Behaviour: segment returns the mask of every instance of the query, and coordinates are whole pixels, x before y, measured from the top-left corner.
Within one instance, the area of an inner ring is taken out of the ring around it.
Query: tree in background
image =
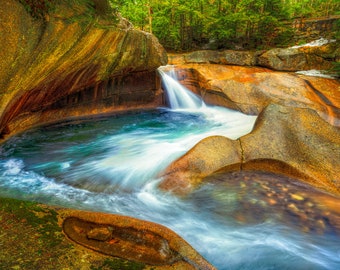
[[[112,6],[116,7],[136,28],[153,33],[168,50],[192,50],[209,44],[209,48],[238,48],[242,49],[263,48],[279,45],[288,45],[294,33],[287,22],[297,17],[302,18],[328,16],[340,9],[340,0],[194,0],[190,1],[182,0],[110,0]]]

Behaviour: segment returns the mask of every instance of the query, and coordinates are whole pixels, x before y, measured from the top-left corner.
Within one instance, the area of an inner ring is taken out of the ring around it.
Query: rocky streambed
[[[231,209],[219,208],[216,215],[231,216],[237,224],[257,224],[275,218],[296,227],[304,233],[334,235],[339,235],[340,183],[340,84],[338,79],[312,77],[294,73],[299,70],[330,69],[332,61],[339,60],[339,47],[336,42],[317,47],[301,47],[255,52],[221,52],[203,51],[180,55],[169,55],[170,62],[180,82],[199,95],[209,104],[219,105],[258,116],[253,132],[234,140],[219,136],[208,137],[199,142],[190,150],[167,167],[160,175],[162,179],[156,187],[166,194],[186,200],[191,199],[209,213],[221,202],[232,202],[235,207]],[[6,0],[0,8],[2,35],[0,41],[4,46],[1,52],[0,89],[0,140],[6,139],[32,126],[60,120],[164,105],[160,83],[156,68],[166,63],[166,52],[153,36],[136,30],[125,20],[116,14],[103,14],[100,6],[76,8],[63,2],[57,5],[56,9],[42,18],[33,18],[19,1]],[[0,238],[1,242],[0,268],[31,269],[215,269],[179,235],[158,224],[122,216],[78,211],[4,198],[0,198]],[[13,170],[9,176],[8,171],[0,176],[4,180],[20,171]],[[232,196],[223,191],[237,188]],[[200,200],[200,196],[208,195],[210,200]],[[330,265],[335,266],[338,262],[335,258]],[[208,209],[212,197],[214,206]],[[113,235],[112,229],[120,232]],[[211,185],[219,188],[211,190]]]

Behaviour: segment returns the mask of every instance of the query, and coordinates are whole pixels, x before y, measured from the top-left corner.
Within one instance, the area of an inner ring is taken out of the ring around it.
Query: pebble
[[[326,227],[326,226],[323,220],[319,219],[316,221],[316,226],[320,229],[324,230]]]
[[[111,239],[112,235],[112,233],[110,229],[105,227],[98,227],[100,228],[95,228],[87,232],[87,237],[90,239],[98,240],[99,241],[106,241]]]
[[[271,205],[276,205],[277,203],[277,201],[271,198],[267,200],[268,204]]]
[[[305,198],[300,195],[296,194],[291,194],[291,198],[294,200],[299,201],[303,201],[304,199]]]
[[[290,211],[291,212],[294,214],[299,214],[299,210],[296,206],[295,204],[291,203],[288,205],[288,208]]]

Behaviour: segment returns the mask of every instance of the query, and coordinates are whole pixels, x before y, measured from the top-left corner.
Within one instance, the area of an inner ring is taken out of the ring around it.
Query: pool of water
[[[340,265],[339,213],[332,206],[340,204],[339,199],[315,190],[292,179],[262,172],[236,173],[216,175],[208,179],[202,187],[183,199],[161,191],[157,187],[160,180],[157,176],[174,160],[183,154],[200,140],[210,135],[222,135],[235,139],[251,131],[256,118],[218,107],[210,107],[199,110],[171,110],[163,108],[156,110],[65,122],[36,128],[13,137],[0,146],[0,196],[31,200],[53,205],[128,215],[162,224],[174,230],[187,241],[210,262],[219,269],[338,269]]]

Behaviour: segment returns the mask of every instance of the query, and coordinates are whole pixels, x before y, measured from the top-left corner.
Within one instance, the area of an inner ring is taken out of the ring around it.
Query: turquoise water
[[[160,223],[172,229],[184,238],[210,262],[219,269],[340,269],[340,239],[336,221],[340,219],[337,214],[321,207],[311,198],[318,198],[320,193],[291,179],[265,173],[245,173],[222,175],[207,180],[207,184],[185,198],[179,198],[171,194],[160,191],[157,186],[160,180],[157,175],[172,161],[183,154],[201,139],[210,135],[223,135],[235,139],[251,130],[256,118],[217,107],[210,107],[203,110],[171,110],[163,108],[156,110],[135,112],[127,114],[72,121],[36,128],[11,138],[0,147],[0,196],[36,201],[48,204],[127,215]],[[298,208],[307,218],[294,214],[294,207]],[[289,194],[297,194],[294,198]],[[336,202],[340,201],[330,196]]]

